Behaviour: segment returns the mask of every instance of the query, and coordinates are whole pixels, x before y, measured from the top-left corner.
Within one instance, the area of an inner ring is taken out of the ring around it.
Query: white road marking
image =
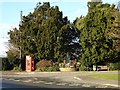
[[[75,80],[82,80],[82,79],[78,77],[74,77]]]
[[[25,82],[31,82],[33,80],[24,80],[26,81],[22,81]]]
[[[118,85],[112,84],[103,84],[107,86],[119,87]]]
[[[47,82],[44,84],[46,84],[50,85],[54,83],[55,82]]]
[[[78,86],[81,85],[76,83],[76,85],[74,82],[73,84],[69,84],[69,86]]]
[[[90,87],[90,85],[84,84],[83,83],[82,87]]]
[[[98,85],[98,86],[95,87],[97,88],[106,88],[107,86]]]
[[[63,85],[61,86],[68,84],[66,83],[59,83],[55,85]]]
[[[44,83],[46,81],[35,81],[32,83]]]

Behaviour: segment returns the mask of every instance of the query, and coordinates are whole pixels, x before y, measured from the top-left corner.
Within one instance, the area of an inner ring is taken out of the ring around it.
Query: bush
[[[117,63],[109,63],[109,69],[112,70],[120,70],[120,65],[119,67],[120,63],[120,62],[115,62]]]
[[[56,61],[56,63],[53,63],[52,66],[48,67],[47,68],[46,66],[44,71],[50,72],[55,71],[59,71],[59,65]]]
[[[13,65],[9,63],[8,59],[6,58],[1,58],[2,62],[2,69],[3,71],[8,70],[12,70],[13,69]]]
[[[42,60],[40,60],[36,65],[36,69],[39,71],[45,71],[46,69],[47,68],[52,66],[52,61],[48,60],[50,61],[44,59]]]
[[[84,65],[80,65],[79,70],[80,71],[92,71],[93,69],[93,68],[89,66],[90,67],[88,67]]]
[[[39,61],[36,65],[36,71],[45,71],[49,72],[54,71],[59,71],[59,66],[58,62],[54,63],[52,61],[48,60],[43,60]]]
[[[59,67],[64,68],[65,68],[65,64],[63,63],[61,63],[60,62]]]
[[[22,71],[22,69],[21,69],[17,66],[15,66],[12,71]]]
[[[52,68],[54,69],[51,70],[55,71],[59,71],[59,63],[58,62],[54,63],[53,64]]]

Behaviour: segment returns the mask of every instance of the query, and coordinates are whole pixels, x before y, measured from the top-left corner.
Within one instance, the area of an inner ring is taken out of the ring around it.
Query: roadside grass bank
[[[105,79],[110,80],[116,80],[120,81],[120,74],[89,74],[91,75],[87,75],[87,76],[95,78]]]

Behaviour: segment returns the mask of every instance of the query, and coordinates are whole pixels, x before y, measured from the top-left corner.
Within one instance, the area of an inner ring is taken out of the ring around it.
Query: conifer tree
[[[39,3],[38,3],[36,8],[35,9],[33,13],[29,13],[27,16],[23,16],[22,18],[22,22],[20,25],[19,29],[17,30],[10,31],[10,41],[16,45],[15,40],[19,40],[18,36],[19,38],[20,36],[19,46],[21,46],[22,52],[22,58],[24,58],[26,54],[32,54],[34,59],[41,60],[41,59],[45,59],[50,60],[50,59],[54,61],[62,61],[65,56],[67,50],[70,50],[70,52],[73,52],[77,44],[75,45],[73,41],[78,37],[77,33],[77,29],[73,26],[75,25],[70,24],[69,20],[65,16],[63,19],[63,13],[60,11],[58,6],[55,6],[51,7],[49,2],[44,2],[43,4]],[[19,33],[17,37],[17,38],[13,35],[16,31]],[[68,46],[69,48],[66,47]],[[67,42],[67,46],[66,44]]]
[[[107,62],[113,57],[110,56],[114,56],[113,45],[113,41],[110,35],[108,35],[108,31],[110,30],[111,23],[115,22],[114,21],[111,14],[114,9],[115,11],[115,5],[105,4],[100,3],[102,2],[89,2],[88,5],[88,14],[84,17],[80,17],[80,18],[76,20],[75,24],[80,31],[80,44],[82,47],[82,55],[80,61],[83,66],[88,67],[92,67],[92,65],[95,65],[100,63]]]

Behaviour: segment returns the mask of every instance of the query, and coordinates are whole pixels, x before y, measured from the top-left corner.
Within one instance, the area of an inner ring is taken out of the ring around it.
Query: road
[[[45,79],[40,78],[37,80],[33,80],[33,78],[29,77],[25,77],[27,78],[19,78],[21,79],[15,78],[11,78],[3,79],[2,82],[2,87],[4,88],[8,87],[6,88],[14,88],[12,87],[17,88],[22,88],[20,87],[25,88],[81,88],[81,86],[77,84],[70,83],[64,82],[53,80],[51,80],[47,78],[46,79],[44,78]]]
[[[47,85],[40,83],[42,84],[39,84],[27,83],[28,84],[19,82],[16,83],[15,81],[3,80],[2,83],[2,90],[85,90],[88,88],[83,88],[77,87],[79,88],[72,87],[72,88],[66,85],[60,86],[54,85],[56,84],[52,85],[49,85],[45,84]]]
[[[11,81],[3,80],[2,83],[2,90],[90,90],[90,88],[84,88],[86,87],[82,88],[84,87],[79,88],[81,87],[77,88],[73,88],[67,87],[67,88],[64,86],[61,87],[60,85],[59,89],[57,86],[56,89],[54,85],[50,86],[52,85],[44,85],[46,86],[42,85],[39,84],[39,86],[33,85],[32,86],[30,82],[28,85],[23,83],[17,83],[12,81],[11,83]],[[108,88],[110,89],[104,89],[107,90],[118,90],[116,89],[112,89]],[[92,90],[96,90],[96,88],[91,88]],[[100,90],[104,90],[102,89],[97,89]]]
[[[84,90],[89,89],[95,90],[94,89],[96,90],[97,88],[112,90],[116,90],[117,88],[118,87],[109,86],[115,84],[116,86],[117,81],[108,81],[99,79],[95,79],[87,77],[86,78],[86,74],[90,74],[94,72],[71,72],[61,73],[57,72],[49,73],[36,73],[38,72],[28,73],[24,72],[16,73],[12,74],[14,73],[6,72],[8,73],[4,73],[2,77],[2,87],[6,90],[19,90],[23,89],[27,90],[25,89],[32,90],[73,90],[71,89],[76,90],[80,90],[80,89]],[[107,74],[114,73],[118,73],[116,72],[101,72],[104,73],[109,73]],[[77,81],[76,78],[73,77],[79,77]]]
[[[29,85],[25,85],[21,83],[18,83],[7,80],[3,80],[2,83],[2,88],[4,89],[8,89],[21,90],[23,88],[37,88],[37,87]]]

